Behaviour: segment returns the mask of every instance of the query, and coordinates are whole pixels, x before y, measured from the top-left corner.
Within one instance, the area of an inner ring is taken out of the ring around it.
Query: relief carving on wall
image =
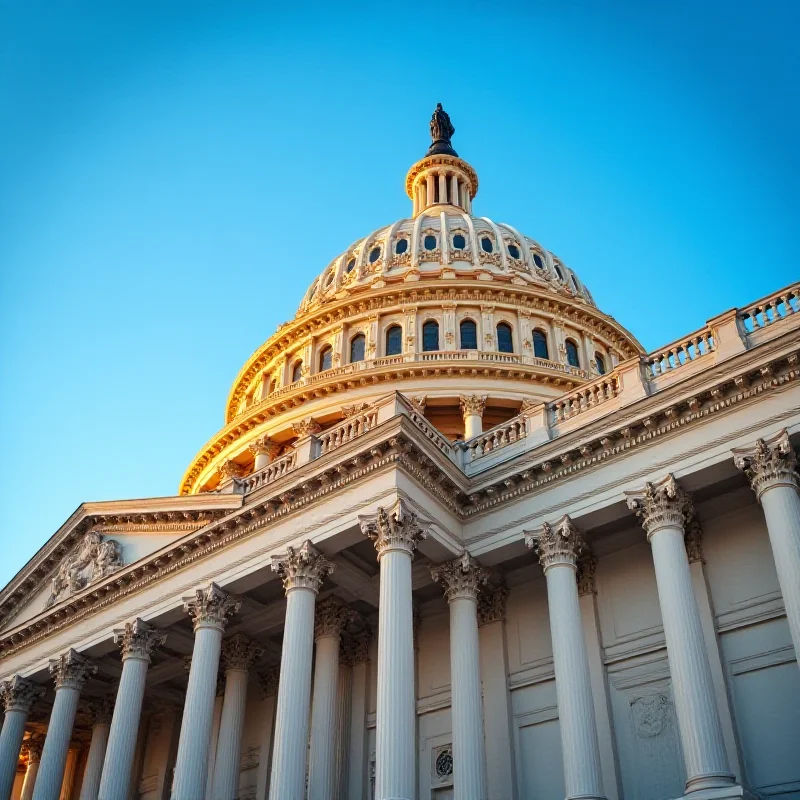
[[[670,714],[670,700],[666,693],[657,693],[638,697],[630,702],[634,731],[639,738],[653,738],[659,736],[668,725]]]
[[[49,608],[60,601],[115,572],[123,566],[120,543],[111,539],[104,541],[100,533],[89,531],[81,540],[63,559],[51,581],[51,592],[45,604],[45,608]]]

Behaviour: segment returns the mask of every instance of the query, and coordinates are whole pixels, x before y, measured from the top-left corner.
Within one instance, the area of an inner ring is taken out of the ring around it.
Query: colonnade
[[[287,603],[273,741],[269,800],[319,800],[336,796],[346,773],[338,743],[349,722],[341,707],[344,690],[339,663],[343,632],[358,616],[335,596],[316,603],[320,585],[336,566],[308,542],[272,560],[283,582]],[[738,792],[728,758],[685,543],[685,531],[694,514],[691,500],[671,474],[626,494],[628,507],[639,516],[652,551],[688,792]],[[416,799],[416,706],[411,566],[413,554],[426,532],[400,500],[393,507],[359,518],[362,532],[374,542],[380,567],[375,796],[378,800]],[[196,800],[205,796],[217,673],[221,665],[226,681],[211,790],[213,800],[236,798],[248,673],[263,650],[241,634],[223,640],[227,619],[238,611],[241,602],[212,583],[184,601],[184,609],[193,619],[195,636],[171,794],[172,800]],[[604,800],[600,753],[576,575],[586,545],[574,522],[567,516],[524,535],[545,571],[567,800]],[[454,791],[459,800],[486,800],[487,791],[481,671],[478,642],[478,600],[489,573],[467,553],[432,570],[432,577],[443,585],[450,610],[451,700]],[[94,705],[91,745],[80,794],[81,800],[117,800],[128,796],[150,655],[167,637],[138,618],[113,634],[122,651],[122,671],[112,716],[110,699]],[[793,641],[800,653],[800,498],[795,454],[785,432],[734,452],[735,464],[746,472],[764,510]],[[51,663],[56,695],[45,738],[26,739],[29,765],[22,791],[23,800],[59,800],[79,694],[98,666],[73,649]],[[9,799],[29,715],[46,688],[17,674],[0,686],[6,713],[0,739],[0,800]]]

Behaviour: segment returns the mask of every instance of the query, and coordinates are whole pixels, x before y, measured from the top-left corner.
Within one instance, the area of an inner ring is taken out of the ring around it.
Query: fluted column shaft
[[[97,800],[109,735],[110,727],[110,722],[97,722],[92,729],[92,735],[81,787],[80,800]]]
[[[342,664],[340,660],[337,694],[335,731],[334,784],[334,800],[347,800],[348,784],[349,743],[352,699],[352,668],[348,663]]]
[[[287,591],[287,603],[276,716],[274,748],[270,787],[270,800],[303,800],[305,793],[306,768],[314,631],[314,612],[316,592],[309,588],[296,587]]]
[[[64,775],[70,741],[80,693],[78,689],[68,686],[62,686],[56,690],[55,700],[49,721],[43,752],[33,796],[35,800],[58,800]]]
[[[215,765],[212,800],[234,800],[238,795],[238,790],[242,737],[246,707],[248,673],[246,669],[227,669],[226,678]]]
[[[32,800],[40,763],[40,757],[29,760],[20,796],[20,800]]]
[[[339,669],[339,654],[340,638],[337,632],[335,635],[325,635],[317,638],[311,725],[311,737],[309,783],[308,800],[330,800],[334,797],[336,732],[335,726]]]
[[[24,735],[28,712],[22,709],[12,710],[6,711],[0,739],[0,800],[6,800],[10,798],[14,783],[20,751]]]

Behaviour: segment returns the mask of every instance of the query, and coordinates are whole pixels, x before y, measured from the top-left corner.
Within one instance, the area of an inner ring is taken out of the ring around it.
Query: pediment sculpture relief
[[[62,561],[51,581],[51,593],[46,602],[45,609],[50,607],[73,594],[115,572],[123,566],[121,555],[121,546],[117,541],[109,539],[104,541],[102,535],[96,532],[89,532]]]

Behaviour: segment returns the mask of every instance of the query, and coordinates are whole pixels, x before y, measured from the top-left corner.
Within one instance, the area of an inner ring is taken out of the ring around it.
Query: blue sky
[[[539,240],[578,272],[600,305],[652,349],[702,325],[707,318],[795,281],[800,127],[800,4],[793,2],[572,2],[303,5],[232,2],[49,2],[0,0],[0,422],[3,443],[0,584],[4,585],[82,501],[174,494],[190,458],[223,423],[224,399],[241,364],[295,309],[310,281],[354,239],[411,212],[403,189],[405,172],[428,146],[427,119],[440,100],[457,128],[453,146],[477,169],[481,184],[474,211],[511,224]]]

